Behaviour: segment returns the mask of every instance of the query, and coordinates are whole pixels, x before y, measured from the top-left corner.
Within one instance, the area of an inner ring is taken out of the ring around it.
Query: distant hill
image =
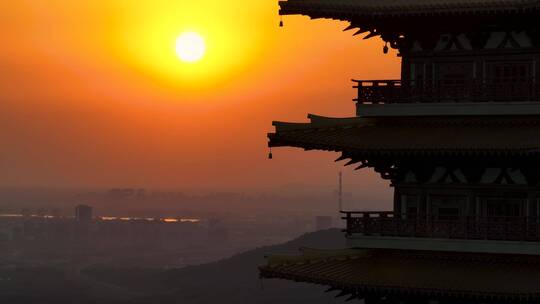
[[[258,266],[264,264],[264,256],[268,254],[298,254],[299,247],[308,247],[326,249],[340,249],[345,248],[343,232],[335,229],[307,234],[284,244],[259,248],[217,262],[158,273],[149,273],[133,271],[122,275],[111,273],[102,273],[99,277],[106,278],[109,282],[133,289],[148,295],[128,302],[132,304],[180,303],[185,304],[211,304],[222,303],[227,304],[262,303],[267,304],[326,303],[344,303],[341,299],[334,299],[335,293],[324,293],[325,287],[321,286],[277,280],[259,280]],[[121,277],[124,277],[123,283]]]

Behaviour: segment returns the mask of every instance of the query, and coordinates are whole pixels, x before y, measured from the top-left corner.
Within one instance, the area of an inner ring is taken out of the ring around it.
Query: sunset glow
[[[333,182],[337,165],[311,165],[319,156],[308,157],[299,151],[279,151],[272,162],[260,162],[268,154],[265,134],[271,130],[271,121],[275,119],[304,121],[307,112],[333,116],[352,116],[354,106],[350,78],[393,79],[399,76],[399,59],[393,54],[384,55],[381,49],[382,43],[379,39],[362,40],[340,31],[348,25],[344,22],[312,21],[305,17],[284,17],[284,28],[279,27],[278,2],[238,0],[232,3],[215,0],[185,1],[147,0],[135,1],[112,0],[84,1],[53,0],[49,1],[0,1],[0,38],[5,42],[0,50],[0,64],[3,70],[0,86],[0,128],[2,143],[1,182],[5,185],[50,185],[95,186],[136,185],[143,187],[189,187],[193,185],[224,189],[232,185],[243,187],[265,187],[297,182],[318,184]],[[197,33],[205,42],[204,56],[192,63],[180,60],[175,44],[183,33]],[[284,178],[283,170],[292,166],[329,173],[324,175],[299,169]],[[359,179],[365,175],[353,175]]]
[[[180,35],[176,41],[176,52],[178,56],[181,60],[185,62],[192,63],[196,62],[202,59],[206,51],[206,47],[205,42],[203,37],[198,34],[194,32],[187,32]]]

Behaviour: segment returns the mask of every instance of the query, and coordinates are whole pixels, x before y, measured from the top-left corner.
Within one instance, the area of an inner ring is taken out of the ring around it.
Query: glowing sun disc
[[[193,32],[187,32],[182,34],[177,38],[176,43],[176,54],[182,61],[190,63],[196,62],[200,60],[204,57],[206,51],[206,47],[205,42],[203,37],[197,33]]]

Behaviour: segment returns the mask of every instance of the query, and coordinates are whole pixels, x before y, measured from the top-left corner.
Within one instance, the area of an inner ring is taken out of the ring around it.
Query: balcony
[[[440,217],[420,215],[400,214],[392,212],[342,212],[346,221],[346,227],[345,231],[348,236],[359,234],[366,236],[378,236],[412,238],[427,238],[473,240],[521,241],[534,242],[540,241],[540,225],[539,218],[525,217],[479,217],[473,216],[457,217]]]
[[[358,90],[358,97],[353,100],[360,104],[388,104],[411,103],[444,103],[467,102],[516,102],[539,101],[540,93],[540,85],[537,85],[534,79],[526,78],[521,79],[491,79],[480,81],[445,80],[437,82],[431,81],[416,82],[406,84],[399,80],[351,80],[355,83],[354,88]]]

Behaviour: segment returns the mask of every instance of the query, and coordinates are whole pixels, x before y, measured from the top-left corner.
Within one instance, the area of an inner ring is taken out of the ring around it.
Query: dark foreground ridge
[[[173,294],[162,298],[164,303],[195,303],[199,304],[230,303],[335,303],[341,303],[341,301],[333,301],[334,294],[323,294],[324,287],[278,280],[259,280],[258,266],[266,263],[262,257],[269,253],[288,254],[292,253],[297,254],[300,246],[335,249],[344,247],[344,239],[341,231],[333,229],[306,234],[286,244],[264,247],[249,251],[215,263],[208,264],[170,271],[166,275],[166,284],[176,289]],[[152,303],[151,298],[132,302],[135,303]]]
[[[139,268],[114,268],[110,266],[92,266],[87,268],[76,278],[70,278],[53,269],[14,270],[18,274],[9,281],[0,281],[0,303],[44,303],[59,304],[66,303],[135,304],[180,303],[184,304],[247,303],[283,304],[294,303],[342,303],[342,299],[334,299],[335,294],[322,292],[326,289],[318,285],[302,284],[279,280],[259,280],[258,266],[265,264],[264,256],[268,254],[297,254],[300,247],[310,247],[332,249],[344,248],[344,239],[341,230],[333,229],[307,234],[284,244],[258,248],[217,262],[171,270],[162,270]]]

